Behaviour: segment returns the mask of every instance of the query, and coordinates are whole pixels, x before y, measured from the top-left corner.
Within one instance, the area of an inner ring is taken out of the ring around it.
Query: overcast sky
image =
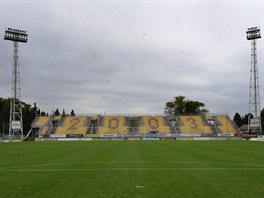
[[[1,85],[0,96],[5,98],[11,96],[12,43],[3,39],[5,28],[9,27],[25,30],[29,33],[28,43],[19,43],[19,59],[21,82],[22,100],[31,104],[35,102],[43,111],[50,112],[58,107],[61,112],[64,108],[68,114],[73,108],[77,114],[104,113],[147,114],[162,113],[166,102],[172,100],[174,96],[183,95],[189,99],[203,101],[211,113],[219,113],[228,112],[231,118],[236,111],[244,115],[248,110],[250,66],[250,41],[246,40],[246,28],[254,26],[260,26],[263,37],[264,25],[264,1],[166,1],[146,1],[142,2],[130,1],[125,2],[113,1],[22,1],[8,1],[0,0],[1,33],[0,46]],[[263,79],[264,75],[263,62],[263,38],[257,41],[259,75],[261,96],[263,109]]]

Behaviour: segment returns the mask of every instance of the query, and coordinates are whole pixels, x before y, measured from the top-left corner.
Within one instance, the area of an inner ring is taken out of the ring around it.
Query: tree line
[[[24,133],[26,134],[31,129],[31,125],[34,120],[38,115],[41,116],[47,116],[50,114],[44,111],[40,111],[42,110],[36,106],[38,105],[35,103],[32,105],[26,103],[21,101],[22,107],[23,128]],[[3,131],[5,134],[9,132],[9,127],[10,111],[10,107],[11,99],[9,98],[0,98],[0,130],[3,134]],[[64,108],[61,114],[57,107],[57,109],[53,112],[51,113],[55,116],[63,115],[62,116],[70,115],[74,117],[75,113],[73,109],[70,114],[66,114]]]
[[[248,120],[254,117],[253,116],[253,115],[249,113],[250,114],[244,114],[246,115],[242,116],[237,112],[237,114],[236,112],[233,118],[234,123],[235,122],[238,127],[240,127],[245,124],[246,125],[248,125]],[[264,124],[264,109],[262,109],[260,115],[262,130],[263,132]]]

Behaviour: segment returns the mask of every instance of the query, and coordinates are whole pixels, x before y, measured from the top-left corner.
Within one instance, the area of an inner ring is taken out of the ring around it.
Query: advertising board
[[[260,127],[260,123],[259,119],[253,118],[255,119],[250,119],[250,128],[259,128]]]
[[[161,137],[160,140],[175,140],[175,138],[173,137]]]
[[[101,134],[101,137],[117,137],[117,134]]]
[[[141,138],[137,137],[131,137],[127,138],[127,140],[141,140]]]
[[[154,137],[145,137],[147,138],[142,138],[142,140],[152,140],[157,141],[155,140],[160,140],[160,138]]]
[[[20,121],[12,121],[11,125],[12,129],[21,130],[21,125]]]

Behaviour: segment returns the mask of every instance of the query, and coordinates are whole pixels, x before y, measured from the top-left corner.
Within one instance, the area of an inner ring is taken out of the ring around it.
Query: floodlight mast
[[[18,46],[18,42],[21,42],[26,43],[28,39],[28,34],[23,30],[16,29],[10,28],[5,29],[5,34],[4,39],[7,40],[13,41],[13,58],[12,77],[11,96],[10,111],[9,132],[9,140],[11,141],[15,136],[17,133],[20,137],[22,141],[23,139],[23,128],[22,109],[21,98],[20,79],[19,64],[18,59],[19,61]]]
[[[256,39],[257,39],[261,38],[260,29],[259,27],[250,27],[252,28],[248,28],[246,32],[247,36],[247,40],[251,40],[251,62],[250,77],[250,81],[249,102],[249,113],[253,114],[253,119],[250,118],[250,114],[248,117],[248,131],[254,131],[259,132],[261,131],[260,110],[260,104],[259,83],[258,77],[257,56],[257,46]]]

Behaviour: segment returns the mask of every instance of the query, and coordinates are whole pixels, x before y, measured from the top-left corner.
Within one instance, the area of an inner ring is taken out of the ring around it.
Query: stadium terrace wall
[[[31,129],[28,136],[33,140],[37,137],[37,140],[172,140],[189,139],[198,140],[229,139],[233,137],[239,138],[240,130],[236,125],[227,115],[221,114],[216,114],[212,115],[179,115],[175,116],[155,115],[107,115],[105,116],[97,115],[58,116],[39,116],[33,121]]]

